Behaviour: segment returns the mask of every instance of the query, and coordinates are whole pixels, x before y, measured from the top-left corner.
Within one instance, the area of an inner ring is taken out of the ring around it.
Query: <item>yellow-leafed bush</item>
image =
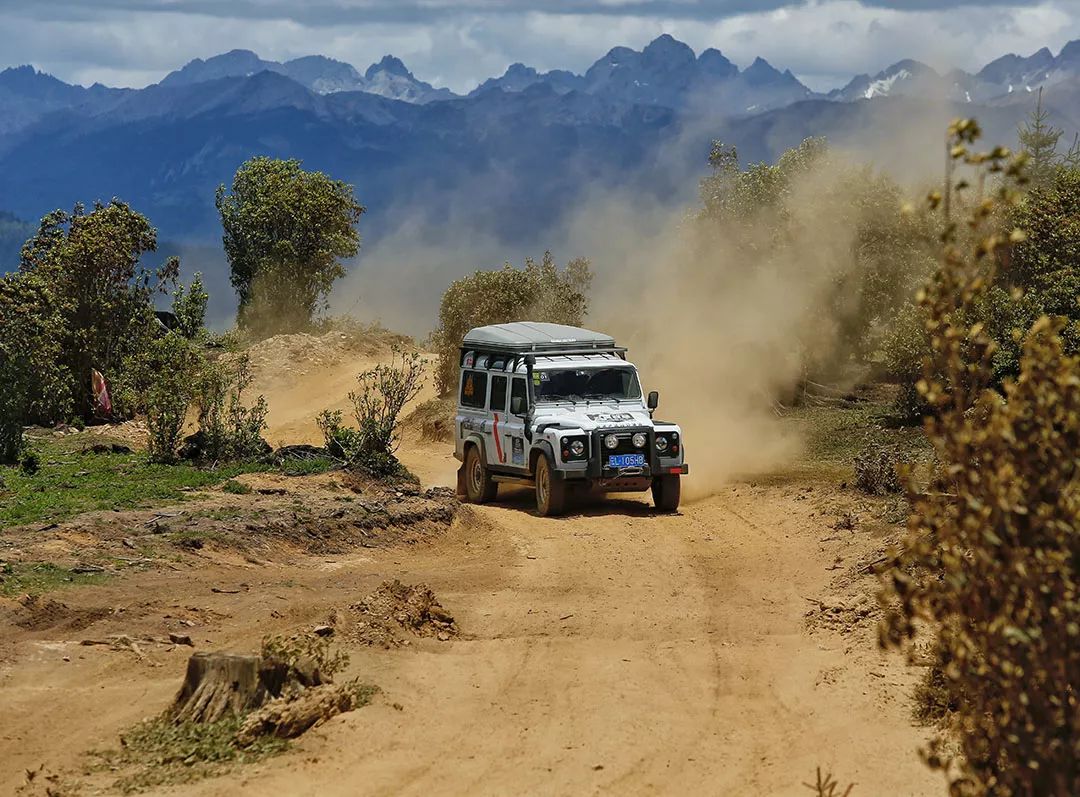
[[[953,794],[1080,795],[1080,596],[1077,573],[1080,556],[1080,361],[1063,353],[1060,321],[1041,316],[1025,334],[1017,377],[993,391],[995,345],[979,323],[969,325],[967,310],[982,298],[1010,246],[1024,239],[1021,231],[1001,230],[1002,212],[1015,205],[1023,179],[1023,161],[1000,148],[985,154],[970,151],[979,129],[971,120],[952,125],[950,146],[954,165],[944,193],[930,196],[930,206],[946,210],[940,269],[920,297],[933,349],[918,389],[931,410],[926,429],[942,467],[926,491],[911,490],[912,512],[904,548],[887,575],[884,600],[895,607],[882,625],[882,643],[904,646],[922,634],[934,634],[945,684],[956,710],[950,721],[961,755],[951,755],[947,738],[935,738],[927,752],[928,764],[946,770]],[[974,178],[961,180],[960,169]]]

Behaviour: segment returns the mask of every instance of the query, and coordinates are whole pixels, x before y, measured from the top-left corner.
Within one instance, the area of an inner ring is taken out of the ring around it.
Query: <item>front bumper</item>
[[[688,466],[673,458],[661,458],[655,447],[655,431],[650,427],[624,428],[600,430],[592,432],[590,436],[590,455],[584,471],[567,472],[567,476],[571,478],[575,475],[595,480],[649,479],[664,474],[688,474]],[[645,454],[645,463],[642,467],[614,468],[607,466],[608,458],[612,454]],[[647,440],[644,450],[633,447],[631,440],[635,433],[645,433]],[[619,435],[619,445],[614,449],[607,449],[602,442],[609,433]]]

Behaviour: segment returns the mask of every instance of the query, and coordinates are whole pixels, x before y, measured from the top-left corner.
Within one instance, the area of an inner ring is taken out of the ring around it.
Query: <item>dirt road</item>
[[[392,652],[365,652],[356,664],[385,689],[385,701],[340,719],[301,742],[302,753],[181,792],[202,795],[250,794],[801,794],[818,764],[861,786],[856,794],[937,794],[942,790],[914,756],[921,733],[909,725],[906,692],[911,677],[895,660],[880,658],[869,643],[870,628],[849,637],[805,630],[806,595],[820,595],[836,553],[820,546],[821,518],[811,518],[802,492],[745,487],[688,507],[680,517],[656,517],[641,502],[613,502],[580,516],[543,521],[526,512],[526,496],[506,506],[481,508],[442,542],[400,560],[409,578],[428,581],[457,616],[466,637],[452,643]]]

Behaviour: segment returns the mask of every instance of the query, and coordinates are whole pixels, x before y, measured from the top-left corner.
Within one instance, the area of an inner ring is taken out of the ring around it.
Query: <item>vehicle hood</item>
[[[647,410],[642,405],[623,404],[593,403],[588,405],[538,405],[533,416],[533,425],[548,424],[558,424],[565,427],[579,428],[588,432],[605,429],[652,427],[652,421]]]

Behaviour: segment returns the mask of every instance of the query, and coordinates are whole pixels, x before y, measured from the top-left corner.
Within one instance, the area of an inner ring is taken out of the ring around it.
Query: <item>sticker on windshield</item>
[[[626,413],[615,413],[611,414],[594,414],[586,415],[590,420],[603,423],[616,423],[629,421],[633,421],[633,415]]]
[[[533,372],[533,381],[534,385],[540,385],[542,376],[540,372]],[[545,380],[547,375],[544,375]]]

